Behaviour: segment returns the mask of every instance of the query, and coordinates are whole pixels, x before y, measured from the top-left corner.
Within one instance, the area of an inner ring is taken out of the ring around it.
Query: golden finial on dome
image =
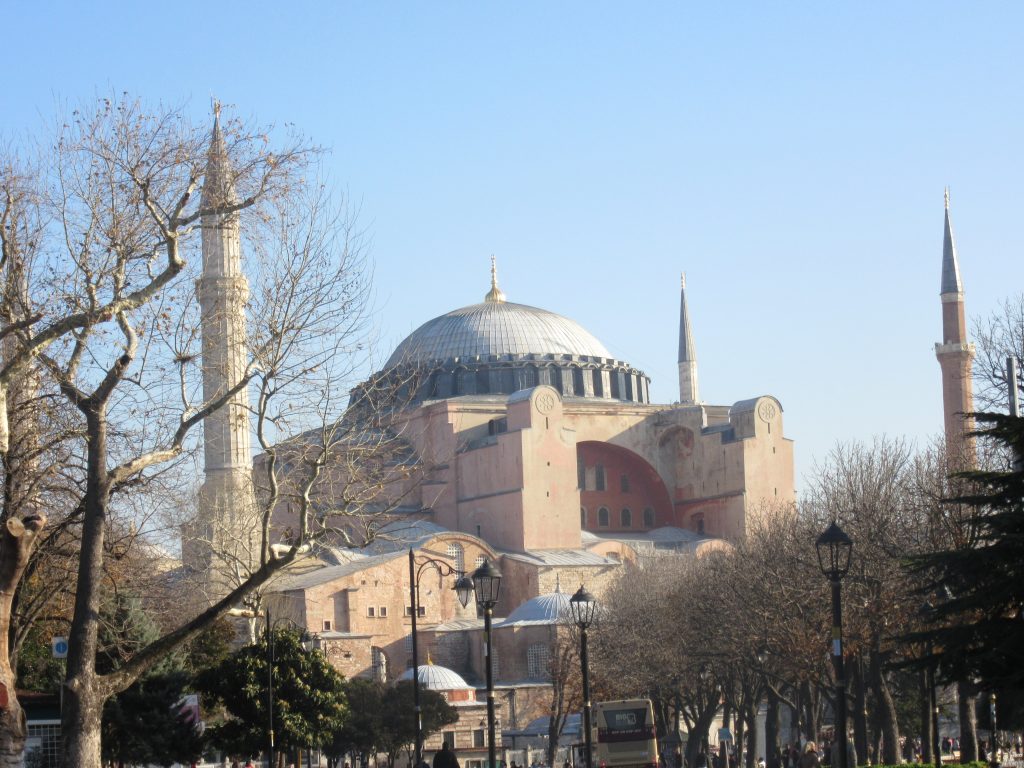
[[[504,303],[506,300],[505,294],[498,287],[496,267],[496,259],[494,255],[491,256],[491,288],[485,297],[485,302]]]

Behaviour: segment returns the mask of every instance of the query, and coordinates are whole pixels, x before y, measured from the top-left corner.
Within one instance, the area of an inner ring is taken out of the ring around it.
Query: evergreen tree
[[[181,656],[171,654],[128,688],[105,702],[102,723],[102,752],[104,760],[124,764],[153,764],[167,766],[177,763],[188,763],[198,758],[203,751],[204,740],[197,723],[180,707],[191,675],[183,667]],[[159,628],[143,610],[138,600],[118,594],[105,602],[101,617],[100,647],[97,654],[97,668],[107,672],[116,670],[137,650],[160,635]]]
[[[910,642],[927,644],[932,650],[920,663],[935,663],[944,681],[977,680],[983,689],[1004,690],[1024,688],[1024,667],[1019,663],[1024,654],[1024,470],[1011,462],[1011,469],[996,471],[971,471],[958,474],[969,490],[949,502],[964,505],[972,510],[965,523],[973,528],[975,546],[935,552],[911,560],[910,569],[926,577],[922,593],[936,596],[926,629],[905,638]],[[1014,457],[1024,456],[1024,419],[1001,414],[976,414],[977,421],[987,425],[976,434],[993,439]]]

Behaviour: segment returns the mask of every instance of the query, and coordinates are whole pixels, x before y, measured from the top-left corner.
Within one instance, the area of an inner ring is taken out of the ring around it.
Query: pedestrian
[[[461,768],[458,761],[448,742],[444,741],[441,749],[435,754],[433,759],[432,768]]]
[[[803,754],[800,759],[799,764],[799,768],[820,768],[821,764],[816,748],[816,744],[812,741],[808,741],[805,745]]]

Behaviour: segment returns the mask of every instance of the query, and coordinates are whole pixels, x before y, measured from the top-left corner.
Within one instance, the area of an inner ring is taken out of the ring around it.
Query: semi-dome
[[[422,687],[430,690],[441,691],[461,690],[471,688],[460,675],[451,669],[430,663],[419,665],[418,681]],[[413,669],[409,668],[400,676],[399,680],[412,680]]]
[[[501,625],[546,624],[558,623],[562,617],[570,612],[570,597],[556,588],[555,592],[540,595],[525,602],[511,612]]]

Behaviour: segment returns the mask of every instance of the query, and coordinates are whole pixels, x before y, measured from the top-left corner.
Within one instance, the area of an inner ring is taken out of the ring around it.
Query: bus
[[[652,704],[649,699],[629,699],[594,703],[594,710],[596,733],[596,765],[602,768],[656,768],[659,760]]]

